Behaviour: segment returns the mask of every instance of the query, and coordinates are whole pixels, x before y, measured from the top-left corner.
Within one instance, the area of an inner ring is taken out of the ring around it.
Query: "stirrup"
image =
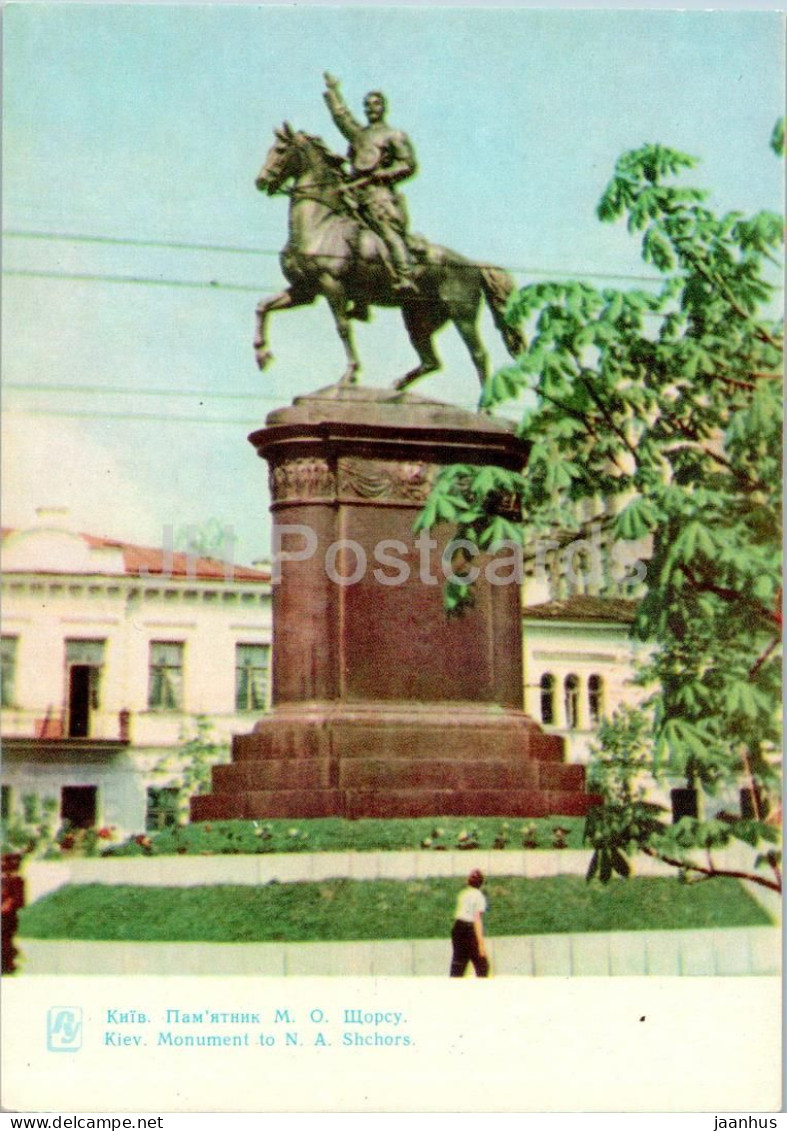
[[[415,295],[420,294],[419,288],[412,278],[404,277],[393,282],[393,290],[397,293],[409,293]]]
[[[370,312],[368,303],[364,302],[353,301],[348,313],[349,317],[362,322],[368,322],[370,318]]]

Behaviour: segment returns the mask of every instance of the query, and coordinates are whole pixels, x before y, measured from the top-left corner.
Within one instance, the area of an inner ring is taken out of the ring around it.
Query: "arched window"
[[[588,698],[589,714],[592,726],[599,723],[604,712],[604,688],[603,679],[600,675],[594,674],[588,678]]]
[[[579,707],[579,677],[573,673],[565,677],[564,686],[565,713],[567,729],[578,729]]]
[[[540,694],[541,716],[542,723],[546,725],[554,725],[555,718],[554,701],[555,680],[553,675],[549,673],[544,673],[541,678],[540,683]]]

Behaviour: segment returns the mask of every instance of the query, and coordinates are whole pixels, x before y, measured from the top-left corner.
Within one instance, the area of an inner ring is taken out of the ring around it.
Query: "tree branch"
[[[746,604],[755,614],[759,616],[769,624],[781,630],[782,622],[779,612],[775,612],[758,603],[746,598],[744,594],[732,588],[716,585],[708,581],[698,580],[685,564],[681,564],[681,568],[688,582],[694,590],[708,592],[730,603],[739,602]]]
[[[630,443],[624,432],[616,426],[608,410],[588,379],[584,375],[586,371],[580,367],[578,378],[586,389],[591,398],[601,413],[608,425],[621,441],[632,456],[636,459],[637,454],[636,450]],[[579,366],[579,359],[575,358]]]
[[[766,490],[768,485],[760,480],[754,480],[721,455],[706,447],[698,440],[692,441],[686,441],[663,449],[663,453],[670,456],[683,450],[705,455],[715,462],[724,467],[739,481],[742,489],[753,491]]]
[[[574,409],[558,400],[558,399],[538,389],[537,395],[562,411],[572,416],[580,421],[588,435],[593,439],[598,439],[598,433],[588,421],[585,415],[578,410]],[[627,474],[626,470],[621,466],[614,455],[610,457],[611,461],[623,475]]]
[[[755,380],[767,380],[782,379],[783,374],[781,370],[749,370],[749,376]],[[719,374],[715,374],[716,379],[732,386],[742,388],[748,391],[753,391],[757,385],[730,377],[724,376]],[[728,369],[731,367],[714,357],[714,364],[722,369]]]
[[[740,318],[748,323],[753,322],[753,318],[737,301],[726,283],[718,274],[707,269],[698,258],[692,256],[695,267],[711,285],[718,286],[732,309]],[[783,353],[783,342],[774,338],[761,326],[754,322],[753,327],[753,332],[758,339]]]
[[[686,246],[686,240],[676,241],[671,238],[674,246],[677,244],[678,253],[691,263],[695,270],[699,272],[712,286],[719,288],[735,313],[746,323],[753,321],[752,316],[740,305],[724,280],[715,272],[708,269],[695,251]],[[753,328],[756,337],[783,353],[783,341],[774,338],[762,327],[755,323]],[[662,207],[664,212],[669,215],[677,216],[681,210],[678,206],[664,203]]]
[[[776,648],[780,641],[780,637],[776,637],[769,645],[765,651],[761,655],[749,671],[749,679],[753,679],[766,661]]]
[[[740,381],[730,377],[727,377],[721,374],[716,374],[716,379],[720,381],[724,384],[733,387],[743,389],[747,391],[753,391],[756,387],[754,383]]]
[[[680,869],[695,871],[707,877],[725,877],[748,881],[780,893],[782,892],[781,875],[779,869],[771,864],[777,876],[776,880],[737,870],[720,868],[707,868],[701,865],[684,860],[669,857],[664,854],[646,846],[642,846],[642,850],[646,855]]]

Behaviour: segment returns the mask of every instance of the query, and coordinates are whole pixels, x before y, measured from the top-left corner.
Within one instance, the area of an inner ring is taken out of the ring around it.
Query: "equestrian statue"
[[[350,143],[346,159],[331,152],[320,138],[294,129],[287,123],[275,131],[275,141],[256,180],[257,188],[271,196],[285,192],[290,198],[289,239],[281,254],[281,267],[290,287],[257,305],[254,347],[258,366],[263,370],[272,359],[267,338],[267,318],[272,312],[312,304],[321,294],[327,299],[345,352],[347,367],[338,384],[355,385],[361,365],[353,341],[352,320],[368,321],[370,306],[399,307],[419,363],[395,383],[394,388],[403,389],[441,365],[432,340],[435,332],[452,320],[469,351],[482,387],[488,377],[488,359],[477,328],[481,297],[485,297],[508,352],[515,358],[526,346],[521,332],[505,321],[505,308],[515,285],[511,275],[499,268],[473,263],[454,252],[409,234],[406,202],[396,187],[417,172],[415,152],[407,135],[386,123],[386,99],[379,91],[369,92],[364,101],[367,125],[355,119],[342,98],[337,80],[326,73],[325,99],[336,126]]]

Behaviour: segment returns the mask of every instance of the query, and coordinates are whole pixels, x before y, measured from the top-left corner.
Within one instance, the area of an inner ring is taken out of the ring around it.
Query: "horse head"
[[[297,175],[300,170],[298,135],[286,121],[281,127],[274,130],[276,140],[268,152],[262,168],[254,181],[258,189],[272,195],[277,192],[286,181]]]
[[[343,179],[342,169],[345,159],[332,153],[320,138],[293,129],[287,121],[274,130],[275,141],[255,182],[258,189],[272,195],[278,191],[286,181],[309,171],[320,170],[319,183],[326,187]]]

